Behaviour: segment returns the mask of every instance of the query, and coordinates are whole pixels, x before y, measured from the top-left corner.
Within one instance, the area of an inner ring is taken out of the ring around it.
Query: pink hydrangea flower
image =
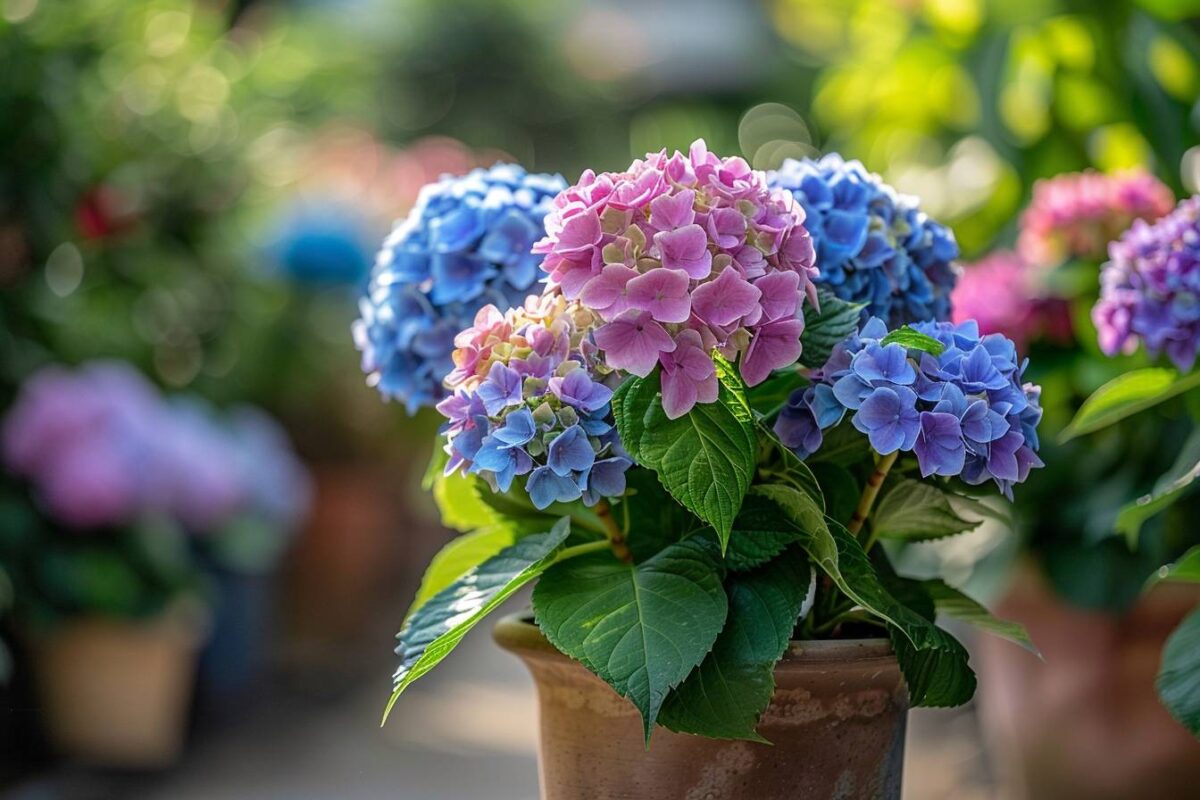
[[[1042,284],[1043,271],[1032,267],[1013,251],[1002,250],[991,253],[976,263],[966,265],[952,295],[953,323],[976,320],[982,334],[1000,333],[1013,340],[1019,349],[1024,349],[1028,342],[1035,339],[1043,339],[1057,343],[1068,343],[1073,339],[1072,323],[1067,300],[1049,294]]]
[[[1040,267],[1054,267],[1072,258],[1103,260],[1108,244],[1126,230],[1135,219],[1154,221],[1171,211],[1175,203],[1171,190],[1154,176],[1144,171],[1137,170],[1111,175],[1090,171],[1064,174],[1035,183],[1030,204],[1021,217],[1018,252],[1027,263]]]
[[[547,235],[533,250],[544,257],[543,268],[549,275],[548,292],[579,302],[599,319],[592,336],[604,366],[644,377],[661,365],[665,411],[673,419],[687,413],[695,404],[716,400],[717,384],[711,351],[738,362],[741,375],[751,386],[764,380],[773,370],[792,365],[800,355],[804,297],[816,304],[814,253],[801,208],[786,191],[767,189],[765,174],[752,170],[742,158],[719,158],[698,140],[687,154],[650,153],[621,173],[584,173],[576,184],[559,194],[546,221]],[[476,374],[479,345],[465,340],[459,344],[460,370]]]

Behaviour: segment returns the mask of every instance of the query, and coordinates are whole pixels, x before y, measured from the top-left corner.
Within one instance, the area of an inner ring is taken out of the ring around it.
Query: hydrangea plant
[[[423,189],[409,215],[398,223],[380,250],[352,332],[370,382],[386,396],[403,402],[410,414],[445,397],[442,381],[452,368],[450,357],[456,334],[471,323],[476,311],[489,303],[503,309],[521,305],[527,295],[540,293],[535,288],[541,258],[530,249],[544,234],[544,220],[554,197],[566,185],[562,177],[529,173],[515,164],[498,164],[487,170],[476,169],[461,177],[447,176]]]
[[[34,623],[81,614],[134,616],[158,613],[182,593],[198,588],[200,568],[194,556],[202,553],[233,569],[262,568],[264,559],[278,554],[307,509],[308,477],[281,428],[262,412],[246,406],[222,416],[195,398],[167,400],[141,374],[122,362],[89,362],[75,369],[50,365],[29,376],[4,418],[0,440],[8,480],[0,494],[0,557],[16,587],[17,614]]]
[[[972,529],[985,482],[1007,494],[1037,464],[1037,389],[1023,384],[1013,345],[1002,337],[981,337],[970,324],[887,329],[879,320],[860,327],[860,307],[829,295],[813,304],[812,249],[802,209],[739,159],[718,159],[699,142],[686,154],[653,153],[617,175],[588,173],[555,199],[544,239],[536,245],[550,278],[543,296],[507,313],[485,307],[459,336],[442,411],[444,448],[429,481],[448,525],[464,531],[432,564],[401,631],[393,699],[442,660],[471,628],[522,586],[533,583],[533,617],[552,645],[597,674],[641,710],[648,742],[655,726],[713,737],[762,741],[755,728],[774,691],[773,672],[788,637],[765,649],[745,642],[745,625],[764,627],[801,638],[890,637],[915,705],[957,705],[971,698],[976,683],[963,646],[933,622],[935,607],[1031,646],[1020,627],[1002,622],[945,582],[898,576],[879,540],[930,540]],[[770,596],[761,604],[734,601],[746,596]]]
[[[1157,365],[1128,371],[1102,386],[1085,401],[1064,434],[1065,438],[1100,436],[1130,428],[1156,412],[1151,429],[1157,434],[1155,448],[1167,456],[1174,452],[1174,462],[1144,493],[1116,498],[1123,502],[1110,521],[1110,530],[1125,537],[1127,546],[1149,554],[1163,553],[1169,560],[1142,578],[1149,588],[1161,582],[1200,582],[1200,540],[1194,520],[1197,509],[1196,479],[1200,474],[1200,414],[1194,401],[1200,377],[1194,362],[1200,339],[1197,257],[1200,253],[1200,197],[1191,197],[1153,225],[1139,220],[1109,248],[1110,259],[1101,273],[1101,294],[1093,311],[1100,345],[1109,355],[1144,348],[1153,359],[1165,356],[1177,369]],[[1200,606],[1183,619],[1166,644],[1157,683],[1160,696],[1169,711],[1197,737],[1200,733]],[[1171,425],[1182,425],[1180,446],[1162,433]],[[1152,526],[1168,544],[1164,549],[1145,539]]]
[[[894,326],[925,320],[950,319],[950,297],[958,273],[953,263],[960,253],[952,232],[923,213],[915,198],[901,195],[857,161],[847,161],[837,154],[829,154],[818,160],[785,160],[778,170],[768,174],[769,185],[790,191],[805,211],[807,225],[816,247],[819,283],[830,288],[838,298],[862,305],[864,319],[875,316]]]

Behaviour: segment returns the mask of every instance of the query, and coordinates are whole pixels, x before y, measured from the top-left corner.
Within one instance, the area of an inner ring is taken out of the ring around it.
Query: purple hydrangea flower
[[[857,161],[845,161],[839,154],[829,154],[818,160],[786,160],[777,171],[768,172],[768,185],[790,191],[805,211],[805,223],[816,247],[817,283],[829,288],[841,299],[865,305],[862,318],[881,317],[894,326],[918,321],[950,319],[951,311],[950,295],[958,277],[953,263],[960,253],[952,232],[923,213],[914,198],[901,195]]]
[[[625,472],[633,463],[621,446],[611,413],[612,388],[606,383],[617,379],[616,373],[600,374],[590,333],[595,320],[589,312],[557,295],[528,299],[525,306],[502,315],[491,306],[480,311],[475,326],[461,333],[454,357],[457,367],[446,380],[453,393],[436,407],[449,420],[443,428],[449,458],[445,473],[479,474],[495,490],[508,492],[517,478],[525,476],[524,488],[536,508],[581,499],[589,506],[603,498],[620,496],[625,490]]]
[[[992,480],[1010,498],[1013,485],[1024,481],[1032,468],[1041,466],[1037,428],[1041,418],[1039,387],[1021,382],[1026,363],[1018,362],[1014,343],[1000,334],[981,336],[976,323],[923,322],[911,327],[939,341],[945,349],[938,355],[881,342],[888,332],[883,321],[873,317],[855,334],[835,347],[827,363],[812,375],[813,385],[794,392],[775,423],[775,433],[802,459],[818,451],[823,443],[823,431],[840,423],[848,413],[854,428],[867,435],[874,450],[881,454],[914,452],[922,476],[957,477],[972,485]]]
[[[442,381],[454,367],[451,358],[456,333],[470,326],[478,309],[490,304],[502,309],[520,305],[528,294],[536,294],[541,256],[531,253],[532,245],[545,234],[544,221],[555,195],[567,185],[560,176],[527,173],[514,164],[499,164],[488,170],[477,169],[461,177],[448,176],[423,188],[413,209],[392,231],[378,254],[366,294],[360,299],[360,316],[352,331],[369,379],[386,397],[402,400],[410,414],[445,397]]]
[[[1092,312],[1092,318],[1098,330],[1100,347],[1109,355],[1134,351],[1140,342],[1153,357],[1165,353],[1180,370],[1185,371],[1193,367],[1200,342],[1200,197],[1193,197],[1181,202],[1174,211],[1152,224],[1139,220],[1118,240],[1109,245],[1110,260],[1104,266],[1101,276],[1101,295]]]

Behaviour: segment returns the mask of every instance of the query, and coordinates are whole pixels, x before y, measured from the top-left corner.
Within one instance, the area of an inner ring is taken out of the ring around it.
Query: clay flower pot
[[[131,622],[102,619],[82,619],[30,637],[32,661],[43,724],[50,742],[64,754],[93,765],[124,768],[159,768],[175,762],[182,747],[200,637],[200,625],[169,614],[151,621]]]
[[[493,635],[499,644],[522,659],[533,676],[538,693],[540,724],[539,766],[542,800],[589,800],[651,798],[658,800],[743,800],[900,798],[908,698],[899,667],[886,640],[793,642],[775,671],[777,690],[758,730],[772,744],[710,739],[655,729],[649,750],[644,745],[641,719],[635,707],[585,668],[556,651],[525,616],[509,616],[498,624]]]
[[[1165,640],[1183,617],[1200,602],[1200,585],[1160,584],[1122,616],[1070,607],[1053,592],[1040,572],[1027,563],[1019,571],[998,608],[998,614],[1024,624],[1045,655],[1043,662],[1004,642],[986,637],[979,639],[981,710],[985,736],[997,759],[997,770],[1005,784],[1005,797],[1029,800],[1068,798],[1194,798],[1200,782],[1200,744],[1163,708],[1154,687]]]

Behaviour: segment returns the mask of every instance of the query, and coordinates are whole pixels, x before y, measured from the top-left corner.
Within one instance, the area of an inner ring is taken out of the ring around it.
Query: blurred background
[[[535,726],[531,687],[519,664],[477,631],[439,674],[411,690],[386,728],[377,726],[394,666],[390,645],[427,560],[450,536],[419,484],[434,443],[435,413],[410,415],[366,386],[349,329],[378,246],[427,182],[504,160],[575,180],[583,168],[621,169],[636,155],[705,138],[713,152],[743,155],[757,169],[834,150],[861,160],[955,231],[967,262],[1013,244],[1037,180],[1068,171],[1146,169],[1182,198],[1200,185],[1200,2],[1186,0],[494,0],[0,0],[0,408],[5,409],[5,474],[0,504],[0,796],[19,798],[535,798]],[[1011,762],[971,708],[914,714],[906,777],[909,798],[1012,798]],[[1047,546],[1031,505],[1017,536],[993,526],[931,556],[962,566],[962,579],[995,598],[1010,590],[1014,563],[1055,563],[1054,569],[1016,568],[1022,579],[1047,570],[1060,588],[1078,577],[1063,547],[1110,548],[1068,530]],[[1124,557],[1103,582],[1056,595],[1085,628],[1128,618],[1134,600],[1115,602],[1116,585],[1141,585],[1150,566]],[[1080,398],[1105,374],[1073,371]],[[1085,758],[1099,762],[1120,740],[1096,742]]]

